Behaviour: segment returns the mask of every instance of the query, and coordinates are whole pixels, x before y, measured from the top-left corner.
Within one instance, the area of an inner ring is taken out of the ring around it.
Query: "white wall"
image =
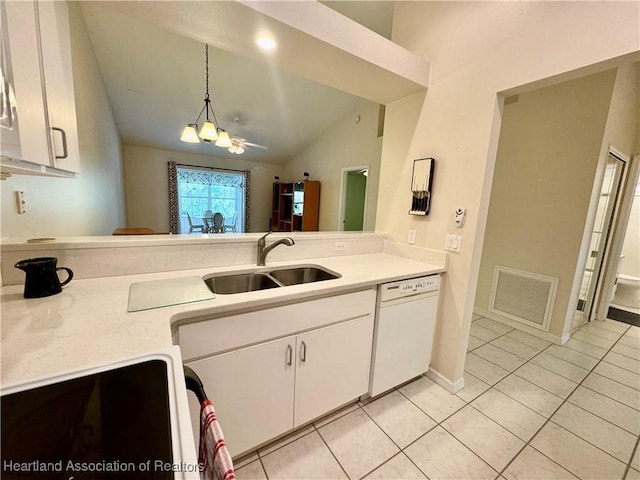
[[[287,162],[281,180],[286,181],[302,180],[304,171],[311,173],[310,179],[321,181],[320,200],[319,231],[339,231],[339,211],[341,191],[342,169],[354,166],[369,165],[367,202],[364,230],[374,230],[379,182],[382,137],[377,137],[379,104],[363,100],[360,107],[350,115],[337,120],[335,125]],[[355,116],[359,114],[360,120],[356,124]]]
[[[529,90],[539,87],[535,82],[637,51],[640,40],[637,24],[640,5],[632,2],[399,2],[395,6],[393,36],[395,42],[425,57],[432,64],[431,85],[426,95],[418,94],[388,105],[382,157],[376,228],[389,234],[391,241],[405,242],[408,228],[417,229],[417,245],[442,250],[446,232],[463,235],[461,254],[452,254],[444,280],[431,367],[451,383],[459,382],[462,377],[474,301],[500,125],[501,102],[497,93],[526,85]],[[428,218],[416,218],[407,214],[412,159],[427,156],[437,158],[432,210]],[[467,207],[467,220],[462,230],[454,227],[453,212],[458,207]],[[509,93],[523,93],[524,88]]]
[[[636,194],[633,199],[630,219],[628,224],[623,246],[622,253],[625,257],[620,266],[620,273],[629,276],[636,278],[640,278],[640,194]],[[638,183],[636,192],[640,189],[640,183]]]
[[[617,70],[610,70],[522,94],[512,103],[503,105],[502,121],[475,303],[475,307],[485,311],[489,308],[491,287],[496,265],[554,277],[560,279],[551,318],[550,333],[559,340],[562,335],[568,310],[575,311],[575,303],[571,304],[570,297],[575,275],[597,167]]]
[[[0,183],[2,237],[33,237],[101,235],[110,234],[114,228],[123,222],[125,217],[121,146],[119,135],[95,59],[80,9],[76,2],[69,2],[69,8],[76,107],[81,165],[81,173],[74,179],[63,179],[15,175]],[[25,191],[28,212],[18,216],[13,193],[18,190]]]
[[[127,210],[126,227],[148,227],[159,232],[169,232],[168,169],[167,162],[172,161],[183,164],[250,171],[250,232],[267,231],[271,215],[272,197],[272,187],[274,176],[279,175],[282,170],[280,166],[247,161],[237,157],[231,159],[220,157],[172,151],[134,145],[124,145],[124,152]]]

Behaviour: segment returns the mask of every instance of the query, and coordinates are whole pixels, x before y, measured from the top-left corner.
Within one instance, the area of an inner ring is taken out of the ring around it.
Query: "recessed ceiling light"
[[[256,38],[256,43],[260,49],[268,51],[274,50],[276,48],[277,44],[274,38],[268,35],[261,35]]]

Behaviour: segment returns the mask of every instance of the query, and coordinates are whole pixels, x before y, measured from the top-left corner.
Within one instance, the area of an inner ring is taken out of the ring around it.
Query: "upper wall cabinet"
[[[2,173],[59,176],[69,176],[80,171],[80,164],[71,53],[68,10],[65,2],[55,1],[3,2],[3,31],[7,32],[3,40],[3,77],[13,84],[15,117],[10,130],[2,125]]]

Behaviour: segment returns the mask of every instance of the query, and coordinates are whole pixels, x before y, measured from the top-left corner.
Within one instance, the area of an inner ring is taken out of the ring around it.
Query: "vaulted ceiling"
[[[187,144],[179,140],[182,129],[188,123],[194,122],[204,103],[205,84],[204,43],[170,31],[156,24],[107,8],[102,3],[82,2],[82,11],[120,133],[125,144],[143,145],[172,150],[221,156],[234,156],[225,149],[209,144]],[[237,134],[251,142],[268,146],[268,150],[250,148],[242,155],[243,159],[281,164],[330,128],[338,120],[358,110],[371,101],[281,70],[269,62],[241,56],[227,50],[209,46],[210,94],[219,126],[234,134],[235,130],[234,117],[240,116]],[[390,36],[392,2],[322,2],[386,36]]]

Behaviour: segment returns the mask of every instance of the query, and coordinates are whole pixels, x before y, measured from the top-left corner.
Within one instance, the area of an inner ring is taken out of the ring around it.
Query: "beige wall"
[[[364,230],[374,230],[378,192],[382,138],[377,136],[379,105],[363,100],[360,108],[344,118],[338,120],[334,126],[322,135],[310,145],[287,162],[281,180],[301,180],[305,171],[311,174],[310,179],[321,181],[320,201],[319,230],[328,231],[340,230],[339,217],[341,194],[342,169],[362,165],[369,165],[368,188]],[[356,115],[360,115],[360,121],[356,123]]]
[[[476,296],[475,307],[485,311],[489,308],[491,287],[496,265],[559,278],[558,287],[549,332],[560,339],[568,310],[576,310],[570,298],[592,191],[616,75],[615,68],[606,71],[519,95],[516,101],[504,105],[501,128]]]
[[[577,270],[577,277],[583,270],[589,254],[589,245],[600,194],[600,188],[610,148],[628,158],[640,153],[640,61],[618,68],[603,140],[600,153],[600,162],[592,194],[590,216],[585,228],[581,261]],[[602,270],[605,272],[603,281],[596,292],[596,318],[605,318],[608,311],[608,305],[614,282],[620,254],[624,253],[623,244],[627,228],[632,231],[636,228],[638,217],[633,217],[633,198],[623,197],[620,202],[619,208],[610,238],[611,242],[607,248],[608,253],[604,259]],[[632,173],[636,171],[633,164],[627,164],[622,193],[635,190],[636,178]],[[638,268],[637,253],[640,238],[635,236],[635,245],[636,255],[630,252],[631,262],[635,256],[635,264],[623,263],[622,268]],[[627,223],[625,216],[631,214]],[[579,280],[576,278],[575,290]],[[565,327],[570,323],[568,318]],[[577,298],[577,290],[573,296]]]
[[[620,66],[617,70],[608,118],[604,134],[600,157],[604,164],[610,145],[620,152],[629,157],[640,152],[640,61]]]
[[[123,222],[125,217],[121,146],[120,139],[84,23],[80,9],[76,3],[70,2],[69,7],[78,132],[81,163],[81,173],[74,179],[63,179],[15,175],[0,183],[1,197],[1,224],[3,237],[28,237],[104,235],[110,234],[115,227]],[[16,190],[24,191],[27,204],[27,213],[18,215],[13,194]]]
[[[409,228],[417,229],[417,245],[437,249],[443,249],[445,233],[462,234],[462,252],[451,255],[448,270],[443,279],[432,366],[445,380],[458,385],[462,376],[474,301],[500,125],[501,103],[497,93],[526,85],[529,90],[539,87],[535,82],[637,51],[640,43],[637,21],[640,5],[632,2],[399,2],[395,6],[393,36],[395,42],[423,56],[431,62],[431,85],[426,95],[418,94],[388,105],[382,157],[376,228],[388,232],[391,240],[404,242]],[[426,156],[436,157],[432,211],[426,219],[408,216],[409,185],[412,160]],[[454,226],[453,213],[457,207],[467,207],[467,221],[460,230]],[[524,88],[509,93],[523,93]]]
[[[268,230],[272,201],[272,186],[275,175],[280,175],[281,170],[280,166],[247,161],[237,158],[228,159],[226,158],[178,152],[133,145],[124,145],[124,151],[127,209],[127,227],[148,227],[160,232],[169,232],[168,181],[168,173],[167,162],[172,161],[183,164],[250,171],[250,231],[257,232]]]

